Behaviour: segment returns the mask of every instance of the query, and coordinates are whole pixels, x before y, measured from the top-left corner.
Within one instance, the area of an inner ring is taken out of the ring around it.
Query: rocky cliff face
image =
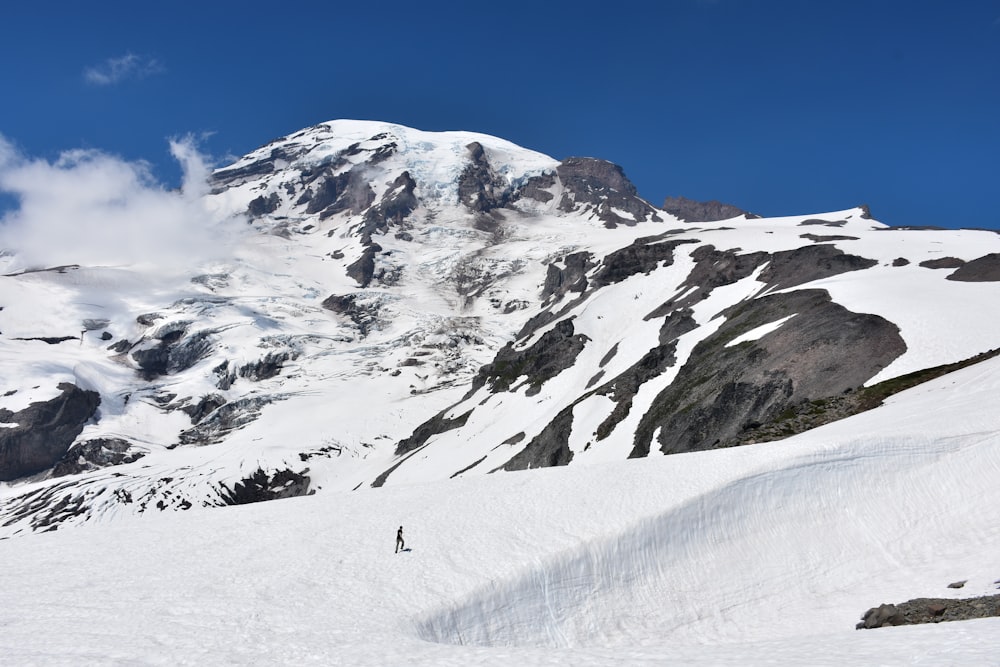
[[[0,481],[8,481],[42,472],[52,467],[63,458],[88,421],[93,418],[100,403],[99,393],[82,389],[70,383],[59,383],[60,395],[48,401],[36,402],[15,413],[5,409],[0,409],[0,421],[5,427],[0,429]]]
[[[758,217],[732,205],[722,203],[714,200],[706,202],[695,201],[682,196],[676,197],[667,197],[661,207],[662,210],[676,217],[680,220],[688,222],[711,222],[731,219],[745,216],[751,218]]]

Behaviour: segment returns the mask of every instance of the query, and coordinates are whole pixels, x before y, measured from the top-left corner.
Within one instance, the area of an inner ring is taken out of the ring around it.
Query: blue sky
[[[150,163],[156,177],[168,186],[180,182],[180,169],[169,153],[168,140],[190,134],[201,137],[201,148],[220,161],[312,124],[336,118],[381,119],[427,130],[468,130],[492,134],[561,159],[575,154],[599,157],[621,164],[642,195],[657,205],[668,195],[721,200],[763,215],[815,213],[868,203],[875,217],[889,224],[1000,228],[1000,1],[803,1],[701,0],[466,3],[454,2],[243,2],[216,1],[130,2],[9,2],[0,12],[0,133],[24,155],[53,161],[64,150],[86,148]]]

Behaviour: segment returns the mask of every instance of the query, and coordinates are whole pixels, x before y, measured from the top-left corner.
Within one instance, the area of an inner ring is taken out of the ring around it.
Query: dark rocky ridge
[[[555,196],[548,190],[556,183],[555,175],[551,173],[547,173],[529,178],[521,187],[517,193],[517,198],[523,198],[532,199],[544,203],[550,202]]]
[[[572,365],[588,339],[581,334],[574,334],[574,327],[571,319],[561,321],[548,331],[529,347],[521,350],[510,344],[505,345],[497,354],[494,361],[481,367],[472,384],[473,391],[487,384],[493,393],[511,390],[514,382],[521,378],[528,386],[529,395],[538,391],[539,387],[546,381]]]
[[[1000,355],[1000,347],[961,361],[917,371],[866,387],[859,387],[841,394],[804,401],[788,408],[771,421],[766,423],[749,422],[737,437],[733,444],[745,444],[778,440],[878,407],[889,396],[952,372]]]
[[[671,241],[664,241],[674,232],[667,232],[655,236],[638,238],[630,245],[610,253],[596,263],[590,253],[574,253],[563,258],[564,270],[550,263],[542,290],[542,299],[549,301],[547,308],[527,321],[517,334],[516,339],[522,340],[541,328],[562,317],[600,288],[619,282],[639,273],[647,274],[657,268],[672,265],[674,260],[674,251],[678,246],[698,242],[690,239]],[[558,308],[554,306],[568,293],[578,293],[578,297]],[[596,272],[589,280],[586,274],[596,267]]]
[[[307,495],[312,493],[309,488],[311,480],[306,474],[295,472],[289,469],[278,470],[271,474],[262,469],[258,469],[254,473],[240,481],[234,483],[231,489],[225,484],[221,485],[220,497],[226,505],[239,505]]]
[[[961,266],[955,271],[947,277],[948,280],[970,282],[993,282],[1000,281],[1000,253],[992,253],[968,262]]]
[[[822,226],[839,228],[844,226],[847,224],[847,220],[831,220],[816,218],[805,220],[799,223],[799,226]]]
[[[565,256],[562,261],[566,268],[560,269],[555,262],[548,264],[545,280],[542,287],[541,296],[543,301],[553,297],[558,300],[569,292],[584,293],[589,285],[585,274],[594,266],[591,253],[587,252],[578,252]]]
[[[363,243],[369,243],[373,234],[378,233],[386,233],[392,225],[400,225],[406,217],[416,209],[419,203],[416,193],[416,183],[407,170],[397,176],[383,195],[378,204],[365,211],[362,227],[360,229]]]
[[[359,214],[371,205],[375,198],[375,194],[360,169],[353,169],[347,172],[333,173],[332,167],[327,167],[318,174],[312,176],[313,181],[296,203],[300,205],[306,203],[306,214],[318,214],[319,220],[324,220],[338,213],[347,212]]]
[[[869,609],[862,617],[861,622],[857,624],[856,629],[871,629],[883,627],[957,621],[1000,616],[1000,594],[962,599],[934,598],[918,598],[895,604],[885,604]]]
[[[666,198],[661,208],[665,212],[672,215],[685,222],[712,222],[730,219],[746,215],[749,219],[758,217],[737,207],[714,200],[706,202],[695,201],[682,196]]]
[[[663,316],[675,308],[687,308],[702,300],[715,288],[731,284],[749,276],[762,265],[768,264],[758,279],[764,284],[761,291],[768,289],[785,289],[850,271],[862,270],[877,265],[876,261],[845,253],[831,244],[819,244],[771,254],[763,252],[740,253],[734,250],[720,251],[710,245],[699,247],[691,254],[696,264],[683,284],[685,295],[678,300],[669,300],[648,317]]]
[[[347,317],[357,328],[362,337],[367,336],[369,332],[377,322],[379,309],[375,303],[365,301],[363,295],[355,294],[331,295],[324,300],[321,305],[331,311]]]
[[[284,397],[272,394],[270,395],[249,396],[219,406],[203,415],[195,426],[179,433],[179,443],[183,445],[204,445],[215,444],[222,441],[227,434],[250,423],[259,417],[261,409],[268,404]]]
[[[280,204],[280,198],[276,191],[267,196],[261,195],[251,201],[248,206],[248,215],[252,218],[260,217],[272,213],[277,210]]]
[[[80,340],[80,336],[63,336],[53,337],[44,336],[40,337],[16,337],[11,340],[28,341],[39,341],[51,345],[57,344],[72,340]]]
[[[360,287],[366,287],[375,279],[383,279],[386,275],[386,270],[376,270],[376,256],[384,249],[373,239],[373,235],[387,233],[392,225],[400,226],[405,218],[420,205],[415,192],[417,184],[406,170],[396,178],[377,204],[368,208],[364,213],[363,221],[358,229],[364,249],[360,258],[347,267],[347,275],[357,281]]]
[[[253,180],[275,172],[275,161],[287,158],[287,154],[281,147],[275,147],[267,157],[257,160],[241,167],[234,167],[218,170],[210,176],[209,182],[213,193],[224,192],[227,188],[236,186],[249,180]]]
[[[858,237],[843,235],[818,235],[810,233],[802,234],[801,237],[819,243],[825,243],[848,240],[858,240]]]
[[[489,163],[482,145],[478,142],[472,142],[467,147],[470,157],[470,163],[461,174],[458,181],[458,195],[460,203],[472,210],[481,213],[487,213],[495,209],[507,206],[514,198],[514,193],[503,178],[498,175]]]
[[[934,269],[951,269],[958,268],[964,265],[965,261],[961,259],[953,257],[942,257],[936,259],[923,261],[919,263],[920,267]]]
[[[566,212],[578,211],[582,208],[593,213],[609,227],[635,224],[635,221],[661,221],[655,208],[639,197],[635,187],[625,176],[621,167],[610,162],[593,158],[571,157],[562,161],[557,168],[557,174],[565,189],[563,196],[558,205],[559,210]],[[619,215],[616,210],[630,213],[635,219],[629,219]]]
[[[152,380],[159,376],[172,374],[188,369],[208,354],[212,347],[211,338],[216,331],[209,329],[203,329],[189,332],[192,323],[188,321],[176,321],[158,328],[147,338],[147,343],[156,342],[152,346],[140,347],[138,343],[132,347],[130,355],[137,365],[140,375],[146,380]],[[138,316],[137,321],[141,324],[148,325],[154,321],[145,316]]]
[[[780,252],[774,253],[768,265],[761,274],[760,280],[772,289],[786,289],[814,281],[852,271],[858,271],[876,266],[878,261],[848,254],[831,244],[818,244]]]
[[[498,352],[493,362],[482,367],[473,381],[469,395],[487,384],[492,393],[511,390],[514,382],[521,380],[518,385],[527,384],[529,395],[536,393],[544,382],[571,365],[588,340],[585,336],[574,334],[573,320],[563,320],[527,348],[520,350],[508,344]],[[568,429],[565,433],[557,426],[553,426],[527,444],[526,450],[507,463],[509,470],[546,465],[564,465],[573,457],[567,446]],[[396,456],[410,455],[423,446],[434,436],[464,426],[472,412],[466,413],[456,418],[448,418],[450,407],[419,425],[409,437],[396,444]],[[378,476],[372,486],[381,486],[392,472],[406,460],[402,459]],[[572,419],[571,411],[562,416]]]
[[[617,283],[637,274],[648,274],[657,268],[672,265],[675,249],[680,245],[696,243],[696,241],[687,239],[670,241],[664,240],[667,235],[639,238],[630,245],[610,253],[604,257],[592,281],[594,289]]]
[[[708,296],[715,288],[731,284],[750,276],[769,256],[764,252],[746,253],[739,253],[733,250],[719,251],[709,244],[695,249],[691,255],[696,264],[682,285],[681,297],[669,300],[649,314],[646,319],[665,317],[675,310],[682,310],[690,308]]]
[[[58,384],[61,395],[47,401],[34,403],[16,413],[0,408],[0,422],[14,423],[18,426],[0,428],[0,481],[9,481],[48,470],[63,458],[78,435],[82,432],[84,425],[94,417],[101,402],[98,392],[81,389],[75,385],[66,382]]]
[[[396,456],[411,452],[423,446],[432,436],[464,426],[470,415],[469,411],[455,418],[446,417],[449,410],[445,410],[417,427],[411,436],[397,443],[395,451]]]
[[[726,313],[726,321],[718,331],[698,344],[676,378],[654,401],[637,428],[632,457],[647,455],[653,445],[666,454],[733,445],[748,424],[770,422],[790,406],[807,400],[839,394],[861,385],[907,349],[895,325],[878,316],[853,313],[832,302],[824,290],[803,290],[764,297],[737,305]],[[795,315],[776,330],[756,340],[726,347],[741,334],[790,315]],[[866,355],[850,354],[863,345]]]
[[[134,462],[144,456],[145,452],[133,450],[130,442],[120,438],[96,438],[72,445],[63,457],[55,465],[52,470],[52,477],[58,477],[77,474],[102,468]]]
[[[573,419],[572,406],[561,411],[539,434],[529,442],[527,446],[502,466],[503,470],[510,471],[523,470],[533,468],[567,465],[573,459],[573,454],[569,447],[568,441]]]
[[[192,424],[197,424],[204,420],[207,416],[227,403],[226,399],[222,395],[213,393],[208,395],[202,396],[195,404],[182,406],[180,409],[190,417]]]
[[[644,383],[658,376],[676,364],[676,342],[679,337],[697,326],[690,309],[675,310],[664,319],[659,338],[660,344],[646,353],[640,361],[597,389],[593,393],[610,397],[616,404],[614,409],[597,428],[595,434],[596,440],[600,441],[609,436],[614,429],[631,411],[633,397]]]

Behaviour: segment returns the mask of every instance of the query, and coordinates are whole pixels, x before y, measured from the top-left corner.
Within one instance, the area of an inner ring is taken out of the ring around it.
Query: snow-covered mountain
[[[995,304],[1000,292],[1000,236],[991,231],[888,228],[872,219],[865,208],[768,220],[747,215],[711,222],[685,221],[642,200],[617,166],[591,157],[556,160],[480,133],[427,133],[384,122],[333,121],[281,138],[212,173],[195,205],[220,225],[217,246],[169,269],[139,264],[32,266],[13,249],[0,258],[0,537],[163,510],[180,510],[374,486],[391,486],[552,465],[576,466],[773,440],[877,405],[890,380],[913,383],[912,374],[974,358],[1000,347]]]

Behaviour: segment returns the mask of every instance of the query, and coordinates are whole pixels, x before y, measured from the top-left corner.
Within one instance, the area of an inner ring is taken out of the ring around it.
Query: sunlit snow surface
[[[316,148],[305,159],[319,162],[354,142],[368,150],[379,132],[393,135],[401,149],[373,172],[372,188],[379,197],[402,168],[416,180],[422,206],[412,216],[412,241],[378,235],[385,263],[406,268],[402,284],[359,289],[344,269],[359,251],[356,216],[317,222],[285,195],[273,220],[229,230],[225,249],[190,270],[124,263],[28,273],[17,256],[2,256],[0,281],[0,379],[17,382],[17,392],[0,391],[0,407],[14,412],[57,395],[58,381],[101,392],[100,419],[86,426],[82,438],[124,437],[147,456],[134,463],[84,473],[75,479],[93,512],[68,518],[55,533],[33,535],[29,519],[1,514],[0,571],[0,660],[5,664],[629,665],[638,664],[991,664],[1000,653],[1000,620],[856,632],[853,626],[868,607],[918,597],[963,597],[996,592],[1000,571],[1000,361],[985,362],[894,397],[886,406],[784,441],[734,449],[627,461],[638,421],[699,343],[722,326],[725,310],[767,288],[756,274],[716,289],[692,309],[698,327],[677,339],[677,363],[639,388],[629,414],[604,441],[592,437],[615,403],[596,394],[574,405],[568,468],[492,474],[578,397],[599,366],[608,379],[636,364],[658,340],[659,323],[644,316],[685,291],[695,249],[780,252],[812,244],[810,233],[848,253],[876,260],[876,266],[795,287],[823,289],[852,312],[878,314],[897,324],[908,350],[870,382],[965,359],[1000,345],[999,282],[957,283],[919,263],[947,256],[969,261],[1000,250],[1000,235],[985,231],[889,229],[854,209],[814,216],[686,224],[670,218],[609,229],[593,217],[556,211],[559,196],[506,213],[504,235],[485,234],[453,200],[466,144],[479,140],[501,176],[512,183],[555,168],[553,159],[474,133],[423,133],[383,123],[334,122],[286,138]],[[584,249],[599,258],[640,238],[669,232],[667,240],[692,240],[675,248],[673,263],[595,291],[573,311],[575,331],[589,339],[576,364],[544,383],[539,393],[466,394],[471,378],[538,310],[547,264]],[[159,327],[185,322],[213,330],[211,353],[188,370],[143,381],[129,358],[110,352],[98,329],[80,335],[86,320],[105,320],[114,340],[136,341]],[[259,418],[214,445],[174,447],[191,420],[156,403],[164,395],[195,399],[214,391],[231,401],[270,396]],[[220,488],[258,469],[308,468],[314,496],[234,508],[206,508]],[[452,418],[475,406],[465,428],[440,434],[389,477],[385,489],[368,488],[396,459],[394,446],[430,416],[448,407]],[[296,352],[277,376],[218,389],[213,367],[252,363],[274,349]],[[366,337],[321,305],[326,297],[347,292],[377,305],[381,319]],[[212,216],[243,211],[263,187],[283,191],[266,177],[211,196]],[[189,497],[194,506],[186,512],[144,512],[115,498],[117,488],[140,497],[154,487],[165,502]],[[32,479],[0,484],[0,501],[40,490],[57,480]],[[456,286],[471,275],[486,287],[469,299]],[[410,552],[393,554],[394,534],[403,524]],[[780,320],[746,333],[742,340],[765,337],[784,323]],[[58,345],[15,338],[81,335]],[[163,315],[150,326],[136,321],[144,312]]]
[[[248,506],[167,515],[0,541],[0,647],[6,664],[606,665],[611,664],[992,664],[1000,653],[1000,619],[857,631],[853,627],[867,607],[923,596],[962,597],[995,593],[1000,573],[1000,361],[995,359],[901,394],[881,408],[782,442],[604,465],[537,470],[349,493],[333,493]],[[395,528],[403,524],[409,551],[393,553]],[[961,591],[946,585],[968,579]]]

